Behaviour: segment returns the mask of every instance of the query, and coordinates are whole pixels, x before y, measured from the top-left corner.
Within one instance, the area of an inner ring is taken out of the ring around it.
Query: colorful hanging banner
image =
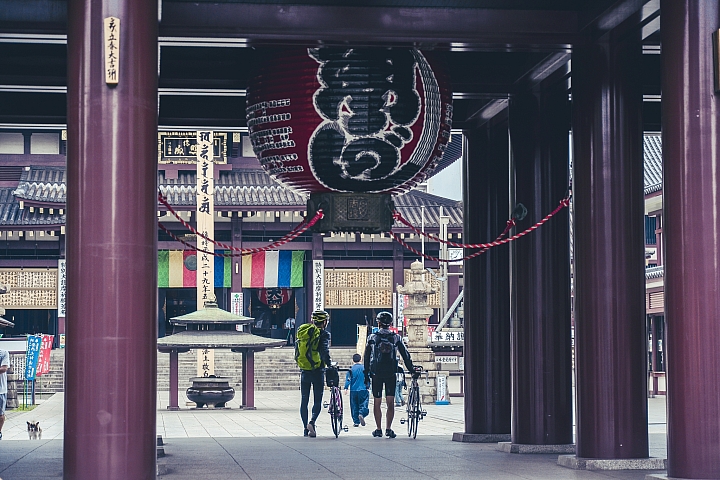
[[[41,347],[38,360],[36,372],[36,376],[40,376],[49,372],[50,370],[50,358],[54,335],[48,335],[42,334]]]
[[[188,251],[160,250],[158,253],[158,286],[161,288],[196,288],[196,279],[197,261],[196,252]],[[231,258],[216,256],[214,260],[214,288],[231,288]],[[226,253],[226,251],[217,251],[220,253]]]
[[[27,336],[27,344],[25,368],[25,380],[35,380],[36,376],[38,362],[41,349],[42,336]]]
[[[287,288],[303,286],[303,273],[304,251],[297,251],[284,250],[280,251],[274,251],[260,252],[242,257],[242,288],[267,288],[276,287]]]

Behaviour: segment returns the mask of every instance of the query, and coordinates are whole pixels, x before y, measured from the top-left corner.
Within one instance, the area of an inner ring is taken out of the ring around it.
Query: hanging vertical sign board
[[[208,238],[197,237],[197,245],[198,249],[197,256],[196,282],[197,288],[197,310],[203,309],[206,301],[215,301],[214,288],[214,245],[207,238],[214,239],[214,173],[213,150],[213,131],[198,131],[196,143],[197,169],[196,177],[197,181],[196,190],[196,218],[197,230]],[[197,359],[198,376],[205,377],[214,374],[214,350],[199,349]]]
[[[313,310],[324,310],[324,260],[313,260]]]
[[[114,85],[118,84],[119,74],[120,38],[120,19],[116,17],[108,17],[104,19],[104,50],[105,72],[105,80],[107,85]]]
[[[67,275],[66,266],[66,260],[61,258],[58,262],[57,296],[58,302],[58,317],[63,319],[66,315],[66,300],[67,290],[66,279]]]
[[[197,184],[196,188],[197,202],[196,210],[197,230],[209,239],[214,239],[214,175],[213,152],[213,131],[197,131]],[[203,309],[205,301],[214,300],[214,259],[212,253],[215,247],[207,238],[197,237],[197,248],[205,252],[198,251],[196,276],[197,294],[197,310]]]

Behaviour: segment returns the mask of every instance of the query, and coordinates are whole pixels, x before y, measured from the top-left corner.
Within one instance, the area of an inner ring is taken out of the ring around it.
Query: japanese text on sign
[[[120,19],[115,17],[108,17],[104,19],[104,39],[105,61],[105,78],[106,84],[117,84],[119,77],[120,36]]]
[[[442,331],[434,331],[432,334],[432,342],[464,342],[464,331]]]
[[[196,215],[198,231],[208,238],[214,238],[214,174],[213,151],[213,131],[198,131],[196,141],[197,175],[197,186],[196,190],[197,200]],[[206,301],[214,300],[214,256],[210,253],[204,253],[214,251],[214,246],[207,238],[198,237],[197,247],[204,252],[198,252],[198,263],[196,272],[197,290],[197,310],[202,309]]]
[[[25,369],[25,380],[33,380],[36,378],[37,366],[41,349],[42,337],[40,336],[29,336],[27,339],[27,349]]]
[[[41,347],[37,364],[36,376],[40,376],[49,372],[50,370],[50,355],[54,337],[54,335],[42,335],[41,339]]]
[[[313,310],[324,310],[324,260],[313,260]]]
[[[66,317],[66,311],[67,279],[66,260],[61,258],[58,262],[58,283],[57,281],[58,288],[57,295],[58,303],[58,317]]]

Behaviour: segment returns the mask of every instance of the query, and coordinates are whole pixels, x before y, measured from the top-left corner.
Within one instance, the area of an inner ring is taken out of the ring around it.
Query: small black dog
[[[39,422],[27,422],[27,428],[29,439],[34,440],[32,439],[40,440],[42,437],[42,430],[40,426],[39,427]]]

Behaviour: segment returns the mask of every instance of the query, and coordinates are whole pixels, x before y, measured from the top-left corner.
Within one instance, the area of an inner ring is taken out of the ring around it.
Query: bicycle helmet
[[[393,324],[393,318],[391,313],[383,311],[383,312],[378,313],[376,317],[377,323],[380,325],[384,325],[388,326]]]
[[[323,310],[317,310],[312,313],[311,317],[312,321],[316,324],[321,324],[329,320],[329,313]]]

